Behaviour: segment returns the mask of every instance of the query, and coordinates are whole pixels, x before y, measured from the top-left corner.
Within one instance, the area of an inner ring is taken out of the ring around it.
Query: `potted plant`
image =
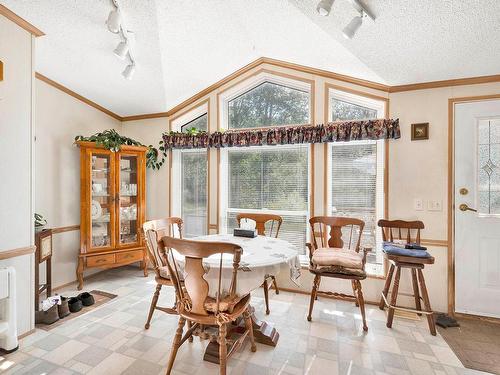
[[[42,231],[47,223],[47,221],[41,214],[35,213],[34,216],[35,221],[34,222],[35,228],[35,232],[39,232]]]

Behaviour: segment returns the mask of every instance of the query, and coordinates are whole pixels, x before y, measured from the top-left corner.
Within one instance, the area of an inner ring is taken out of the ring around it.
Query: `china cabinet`
[[[83,273],[86,268],[110,268],[122,266],[136,262],[140,262],[145,276],[147,276],[147,254],[143,238],[140,234],[145,215],[145,175],[146,167],[145,154],[148,147],[123,145],[120,151],[113,152],[97,145],[93,142],[86,142],[78,142],[80,149],[80,187],[81,193],[80,208],[81,212],[80,231],[80,250],[77,269],[78,289],[83,288]]]

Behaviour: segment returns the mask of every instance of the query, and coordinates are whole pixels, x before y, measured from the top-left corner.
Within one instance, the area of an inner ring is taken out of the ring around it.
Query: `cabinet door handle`
[[[106,259],[98,259],[97,261],[96,259],[96,264],[99,263],[107,262],[106,261]]]

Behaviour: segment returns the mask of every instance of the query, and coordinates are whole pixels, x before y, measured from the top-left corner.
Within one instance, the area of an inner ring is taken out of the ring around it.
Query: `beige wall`
[[[147,185],[146,194],[146,219],[156,219],[168,216],[168,160],[165,160],[165,163],[160,170],[152,170],[148,168],[146,174]],[[159,118],[157,119],[152,119],[136,121],[124,122],[121,129],[123,135],[137,140],[146,145],[152,145],[158,148],[158,143],[161,139],[162,134],[167,130],[167,118]]]
[[[32,124],[33,104],[32,98],[33,76],[33,37],[26,31],[4,17],[0,15],[0,59],[4,64],[4,80],[0,82],[0,173],[1,177],[0,188],[0,252],[33,245],[33,141]],[[0,261],[0,267],[13,266],[17,274],[17,321],[19,334],[25,333],[33,328],[34,294],[33,281],[34,255],[24,255]]]
[[[35,182],[35,206],[36,212],[41,214],[48,220],[48,227],[53,228],[80,224],[80,180],[79,149],[73,143],[75,135],[83,135],[87,136],[106,129],[115,129],[120,132],[121,122],[49,85],[38,79],[35,82],[35,101],[36,105],[35,128],[36,141],[35,146],[36,167]],[[58,286],[74,281],[80,244],[79,230],[54,235],[53,240],[54,253],[52,263],[52,278],[54,286]],[[88,275],[96,271],[92,270],[84,273]],[[45,267],[41,267],[43,277]]]

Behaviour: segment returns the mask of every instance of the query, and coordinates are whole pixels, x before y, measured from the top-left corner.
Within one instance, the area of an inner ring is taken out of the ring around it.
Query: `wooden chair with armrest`
[[[425,264],[433,264],[435,259],[431,257],[424,258],[389,254],[384,254],[390,265],[388,270],[386,280],[380,301],[379,308],[383,310],[385,306],[389,307],[386,326],[391,329],[395,310],[401,310],[415,312],[420,315],[424,313],[427,317],[429,329],[432,335],[436,335],[435,323],[425,282],[422,270],[424,269]],[[406,244],[414,243],[420,245],[421,237],[421,230],[425,228],[423,221],[383,220],[379,220],[378,225],[382,231],[382,238],[384,242],[394,242],[395,240]],[[399,288],[400,278],[402,268],[410,269],[416,309],[396,306]],[[390,303],[387,299],[393,276],[396,269]],[[423,299],[425,310],[422,310],[421,303],[421,298]]]
[[[363,323],[363,330],[367,331],[364,300],[361,283],[366,277],[365,266],[367,253],[372,249],[367,248],[361,249],[360,244],[362,233],[365,225],[363,221],[355,218],[319,216],[310,219],[309,221],[313,235],[313,244],[308,243],[310,262],[309,270],[314,276],[313,286],[311,294],[309,313],[307,319],[311,322],[314,303],[318,295],[333,296],[345,300],[354,301],[360,309]],[[342,293],[321,291],[319,289],[321,277],[326,277],[350,280],[354,295],[347,295]]]
[[[242,250],[239,245],[223,242],[214,242],[185,240],[165,236],[159,242],[160,252],[167,261],[167,265],[176,291],[177,301],[177,311],[180,317],[177,330],[174,338],[167,368],[167,374],[171,373],[177,352],[180,346],[204,326],[218,326],[218,335],[220,374],[226,374],[226,360],[240,346],[247,335],[251,338],[251,351],[256,351],[256,346],[254,340],[251,313],[249,309],[250,295],[238,296],[236,292],[237,276]],[[216,254],[220,254],[220,260],[218,274],[218,287],[216,293],[211,293],[209,284],[204,277],[208,271],[203,264],[203,259]],[[233,254],[233,259],[231,280],[227,295],[223,294],[222,271],[222,254]],[[243,317],[245,324],[245,329],[241,336],[233,342],[228,353],[227,344],[227,325],[239,319]],[[183,283],[181,273],[172,253],[172,248],[184,257],[184,267],[186,276]],[[186,321],[192,324],[183,336],[183,331]],[[215,294],[216,298],[208,297]]]
[[[255,221],[257,234],[266,236],[266,224],[269,228],[268,234],[271,237],[277,238],[283,220],[281,216],[272,214],[248,213],[239,213],[236,218],[239,227],[243,220],[250,220]],[[263,282],[262,286],[264,290],[264,294],[266,307],[266,314],[270,314],[269,303],[269,290],[273,285],[276,293],[279,294],[279,289],[276,280],[275,275],[266,275]]]
[[[170,217],[168,218],[148,221],[143,224],[143,234],[145,238],[150,261],[154,267],[155,279],[157,286],[151,302],[145,329],[149,329],[152,317],[155,310],[159,310],[171,314],[177,314],[175,306],[172,308],[157,306],[157,304],[162,286],[173,286],[170,276],[168,272],[166,260],[163,255],[159,253],[158,242],[162,237],[170,234],[177,235],[182,239],[183,220],[178,217]]]

